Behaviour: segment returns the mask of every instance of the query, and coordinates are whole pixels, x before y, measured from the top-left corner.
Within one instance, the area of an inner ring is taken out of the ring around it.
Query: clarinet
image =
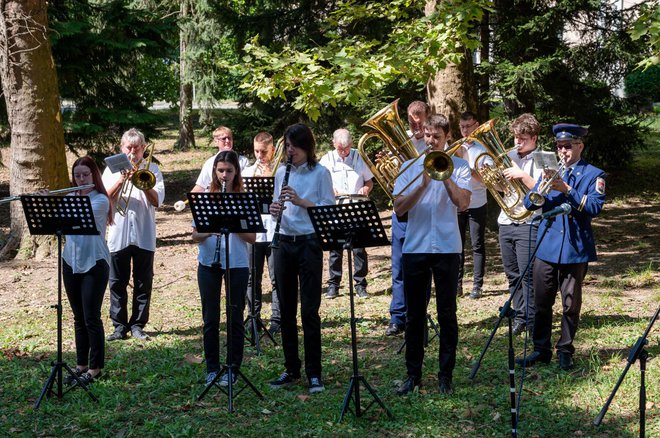
[[[281,194],[278,202],[280,206],[280,210],[278,214],[276,224],[272,241],[270,247],[275,249],[279,248],[279,231],[282,217],[283,213],[284,204],[284,200]],[[282,183],[281,190],[288,185],[288,180],[292,165],[292,156],[289,156],[286,162],[286,166],[284,178]]]
[[[212,266],[220,267],[221,253],[221,242],[222,240],[220,236],[216,236],[216,244],[214,256],[212,263]],[[226,183],[223,179],[223,181],[221,181],[221,191],[222,193],[226,193]]]

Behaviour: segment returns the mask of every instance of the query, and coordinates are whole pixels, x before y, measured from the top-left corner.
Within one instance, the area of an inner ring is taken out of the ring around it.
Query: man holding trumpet
[[[439,373],[439,391],[446,394],[452,392],[452,376],[455,363],[458,338],[458,327],[456,313],[456,299],[460,258],[462,247],[456,212],[466,210],[471,200],[470,184],[471,172],[468,163],[460,158],[450,157],[449,162],[453,164],[453,172],[445,180],[433,180],[424,169],[423,160],[419,159],[413,164],[404,163],[403,168],[407,168],[396,180],[394,193],[402,193],[394,202],[394,211],[398,216],[408,213],[408,220],[402,258],[404,292],[407,305],[407,314],[405,330],[407,378],[396,391],[398,395],[408,394],[421,385],[422,367],[424,355],[424,335],[427,313],[427,288],[433,278],[435,284],[437,312],[440,328]],[[450,123],[444,115],[432,115],[424,122],[424,139],[433,152],[444,151]],[[410,184],[421,172],[423,177]]]
[[[112,173],[109,168],[105,169],[102,179],[109,196],[116,205],[120,200],[125,206],[124,212],[114,211],[114,224],[108,227],[108,246],[111,256],[109,287],[110,291],[110,317],[114,326],[114,332],[106,338],[109,341],[125,339],[129,330],[134,338],[142,340],[149,339],[143,330],[148,321],[153,278],[153,267],[156,244],[156,231],[155,210],[163,203],[165,192],[162,174],[156,164],[151,162],[147,170],[155,176],[155,186],[145,191],[132,187],[131,176],[142,165],[146,144],[144,136],[139,130],[132,128],[124,133],[121,140],[121,152],[126,154],[135,168],[130,172]],[[131,262],[133,266],[133,288],[132,311],[129,319],[127,307],[128,297],[127,289],[131,275]],[[128,199],[121,201],[122,195]]]

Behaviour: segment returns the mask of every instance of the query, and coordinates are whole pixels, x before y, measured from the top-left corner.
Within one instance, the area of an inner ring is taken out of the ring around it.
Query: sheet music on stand
[[[253,193],[234,193],[208,192],[206,193],[188,193],[187,195],[197,230],[204,233],[218,233],[223,229],[229,233],[254,232],[266,232],[261,219],[259,201],[257,195]]]
[[[272,203],[274,191],[274,177],[243,177],[246,192],[256,194],[259,199],[262,214],[270,214],[269,209],[270,204]]]
[[[89,196],[20,196],[29,230],[32,235],[98,235],[93,212]]]
[[[308,212],[313,225],[324,251],[335,250],[342,251],[349,237],[353,248],[362,248],[391,245],[388,239],[377,210],[373,201],[365,201],[345,204],[309,207]]]
[[[532,153],[535,166],[540,169],[557,170],[559,166],[556,156],[554,152],[544,151],[536,151]]]
[[[125,153],[115,154],[104,159],[106,166],[110,169],[111,173],[115,173],[123,171],[127,172],[132,170],[133,166],[128,157]]]

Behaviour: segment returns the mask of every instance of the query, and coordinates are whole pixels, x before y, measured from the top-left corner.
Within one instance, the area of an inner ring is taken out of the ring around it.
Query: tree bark
[[[67,167],[56,70],[48,37],[47,4],[46,0],[0,0],[0,73],[11,135],[10,178],[10,195],[18,195],[45,188],[54,189],[70,186]],[[35,239],[27,235],[28,231],[20,202],[12,202],[10,206],[11,227],[9,240],[1,255],[5,255],[20,245],[20,255],[40,257],[50,255],[52,239]]]
[[[477,112],[476,87],[472,55],[469,51],[465,51],[464,55],[460,64],[449,64],[444,70],[440,71],[427,82],[427,99],[432,111],[437,114],[442,114],[449,118],[452,137],[455,141],[460,138],[459,121],[461,113],[465,111]],[[425,6],[425,15],[429,16],[435,11],[437,0],[428,0]]]
[[[193,85],[189,78],[186,56],[187,47],[190,36],[189,25],[186,21],[190,18],[190,5],[188,0],[181,1],[180,18],[181,16],[180,45],[179,63],[180,69],[180,87],[179,110],[179,134],[175,149],[180,150],[186,150],[195,146],[192,112],[193,100]]]

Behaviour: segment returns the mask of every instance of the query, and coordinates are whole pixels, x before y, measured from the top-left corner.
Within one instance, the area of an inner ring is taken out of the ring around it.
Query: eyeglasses
[[[461,130],[468,129],[479,123],[476,120],[469,124],[460,124],[459,122],[459,127]]]
[[[558,150],[562,149],[562,148],[566,150],[570,150],[573,148],[573,144],[571,143],[557,143],[556,145],[556,149]]]
[[[231,141],[232,139],[232,137],[226,136],[222,137],[214,137],[213,136],[214,140],[221,141]]]
[[[91,174],[91,172],[86,172],[82,173],[74,173],[74,178],[79,179],[86,178],[90,176]]]

